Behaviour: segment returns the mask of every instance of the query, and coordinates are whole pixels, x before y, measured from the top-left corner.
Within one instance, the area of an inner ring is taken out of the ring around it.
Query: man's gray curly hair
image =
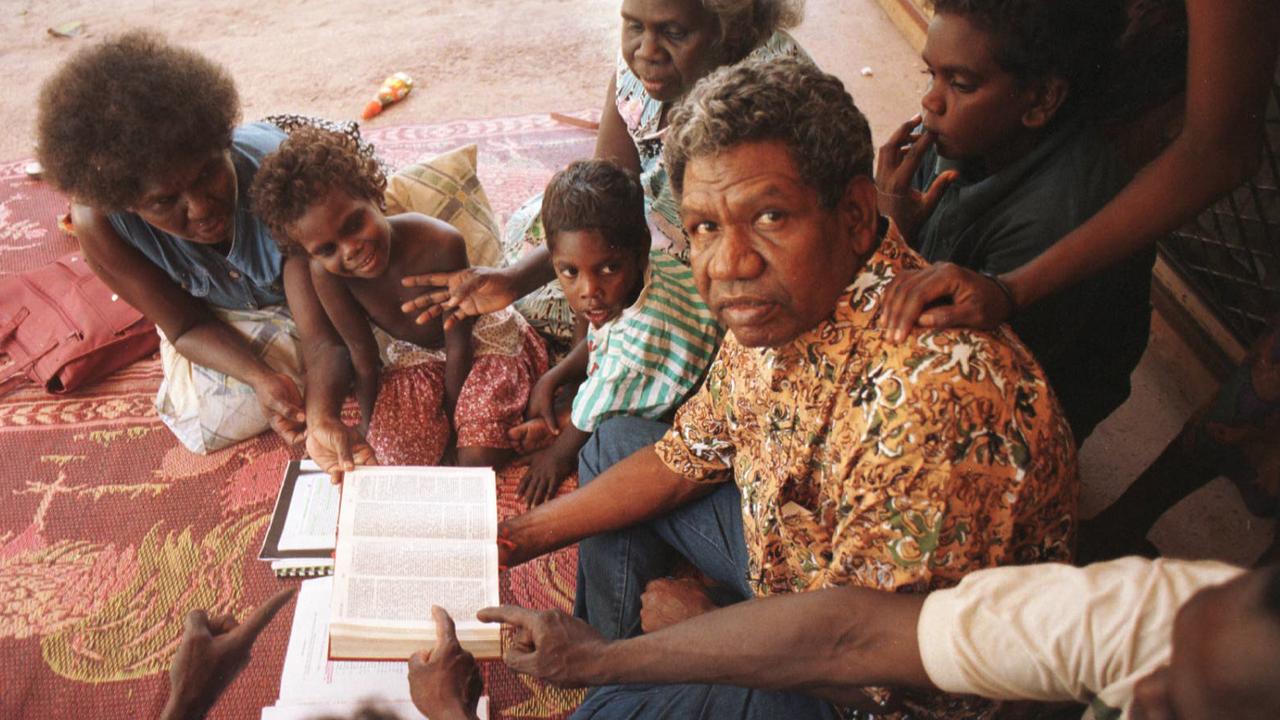
[[[726,62],[735,62],[743,58],[756,47],[764,43],[776,30],[793,28],[799,24],[803,16],[803,0],[700,0],[704,9],[716,16],[719,30],[719,42]]]
[[[802,179],[817,191],[825,208],[835,208],[850,180],[857,176],[872,176],[873,147],[868,123],[839,79],[803,60],[786,58],[756,60],[721,68],[704,78],[672,111],[663,154],[672,188],[678,197],[682,192],[684,171],[691,158],[716,155],[745,142],[780,141],[786,144]]]

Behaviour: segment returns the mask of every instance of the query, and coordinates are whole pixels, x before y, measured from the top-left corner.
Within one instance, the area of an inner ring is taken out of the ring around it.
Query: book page
[[[461,640],[480,630],[493,635],[493,628],[474,620],[477,610],[498,603],[496,489],[492,470],[472,468],[367,468],[348,474],[344,484],[336,558],[332,622],[385,629],[431,627],[431,605],[441,605],[454,618]]]
[[[351,528],[352,534],[363,537],[397,537],[494,540],[497,532],[495,479],[492,470],[485,468],[429,468],[363,467],[347,475],[343,489],[346,504],[355,501],[354,511],[359,523]]]

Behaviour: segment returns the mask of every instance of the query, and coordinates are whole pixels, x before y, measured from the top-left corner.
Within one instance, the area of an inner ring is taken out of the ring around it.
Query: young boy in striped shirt
[[[522,448],[534,447],[554,435],[552,444],[535,454],[517,492],[531,507],[553,497],[563,480],[576,469],[579,450],[602,421],[617,414],[664,420],[691,394],[714,358],[722,332],[704,301],[698,295],[690,268],[663,252],[650,252],[650,234],[645,218],[643,192],[635,175],[603,159],[575,162],[552,178],[544,194],[542,216],[553,267],[579,323],[587,324],[585,340],[537,382],[530,396],[529,421],[511,431],[512,437]],[[560,387],[570,394],[577,384],[569,418],[556,418],[555,397]]]

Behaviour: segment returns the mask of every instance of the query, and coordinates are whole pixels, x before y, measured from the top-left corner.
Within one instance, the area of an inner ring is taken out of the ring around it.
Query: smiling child
[[[458,465],[499,465],[514,455],[507,431],[520,422],[533,381],[547,368],[546,351],[533,331],[511,308],[445,329],[439,320],[418,325],[399,308],[411,293],[399,281],[406,275],[455,270],[468,267],[464,238],[449,224],[413,212],[389,217],[383,214],[384,177],[375,160],[360,155],[353,141],[341,134],[302,128],[265,159],[252,188],[253,205],[286,250],[309,254],[312,281],[325,310],[347,345],[356,374],[355,391],[368,440],[383,464],[435,465],[455,446]],[[387,370],[380,370],[380,353],[374,327],[392,338],[386,345]]]
[[[633,174],[606,160],[577,161],[553,177],[545,192],[541,211],[553,267],[568,303],[579,320],[588,324],[585,340],[534,386],[529,412],[532,419],[512,432],[528,448],[551,432],[557,435],[551,446],[535,454],[518,491],[532,506],[552,497],[564,478],[576,469],[578,452],[601,421],[618,414],[664,420],[692,392],[713,359],[722,332],[704,301],[697,294],[690,269],[662,252],[651,252],[642,188]],[[556,420],[552,405],[558,387],[578,384],[568,423]]]

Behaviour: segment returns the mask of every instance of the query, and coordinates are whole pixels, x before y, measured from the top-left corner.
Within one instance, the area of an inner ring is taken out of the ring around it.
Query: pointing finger
[[[499,623],[521,627],[528,625],[535,614],[529,609],[514,605],[504,605],[484,608],[477,612],[476,618],[482,622],[489,623]]]
[[[189,635],[196,634],[208,634],[210,625],[206,611],[202,609],[196,609],[187,613],[184,619],[184,626],[185,634]]]
[[[232,632],[240,636],[245,636],[251,643],[271,621],[282,607],[291,599],[295,591],[294,587],[287,587],[278,592],[253,610],[245,620]]]

